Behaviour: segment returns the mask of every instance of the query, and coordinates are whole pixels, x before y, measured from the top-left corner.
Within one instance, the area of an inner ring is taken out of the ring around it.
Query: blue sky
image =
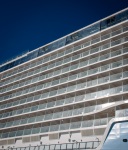
[[[59,38],[83,27],[110,15],[127,7],[128,7],[128,0],[0,0],[0,63],[10,59],[28,50],[32,50]]]

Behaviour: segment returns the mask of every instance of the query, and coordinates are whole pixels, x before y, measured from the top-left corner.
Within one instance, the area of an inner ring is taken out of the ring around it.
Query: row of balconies
[[[113,69],[118,67],[122,67],[128,64],[128,59],[124,59],[111,63],[95,68],[88,70],[84,72],[86,75],[87,76],[96,74],[101,73],[106,70],[108,70]],[[16,98],[20,96],[21,96],[35,92],[39,92],[41,89],[41,92],[43,87],[44,87],[43,83],[40,88],[40,85],[35,86],[22,90],[16,92],[11,94],[7,94],[4,96],[0,97],[0,101],[8,99]],[[44,89],[44,95],[47,95],[47,97],[52,97],[50,96],[57,95],[63,93],[65,93],[71,91],[70,89],[74,89],[77,90],[76,87],[76,83],[74,84],[69,84],[65,86],[63,87],[65,88],[59,88],[57,87],[53,89],[56,89],[51,91],[47,90],[47,86],[49,88],[51,86],[51,82],[49,82],[44,84],[46,84],[46,87]],[[67,71],[68,73],[69,69],[72,70],[80,68],[79,64],[76,64],[70,67],[67,67],[66,66],[65,71]],[[57,84],[58,82],[60,80],[57,80]]]
[[[54,109],[52,114],[52,110],[50,114],[48,114],[47,110],[41,113],[41,115],[37,114],[36,116],[36,114],[31,116],[29,115],[27,116],[26,114],[26,118],[20,119],[19,120],[20,116],[19,117],[17,121],[17,119],[13,119],[13,121],[7,121],[7,119],[4,123],[0,123],[0,130],[4,128],[6,129],[12,127],[14,128],[16,125],[16,127],[18,126],[22,126],[26,124],[27,124],[27,125],[32,123],[33,124],[44,121],[45,122],[49,120],[60,119],[58,118],[72,117],[78,115],[82,115],[95,112],[99,110],[103,109],[112,105],[116,103],[114,102],[108,102],[110,103],[106,103],[97,105],[87,106],[86,104],[82,104],[77,106],[78,105],[74,106],[76,105],[69,106],[62,108],[58,108],[58,110]],[[34,108],[30,111],[36,111],[40,110],[40,104],[37,108],[37,106],[33,107]],[[45,107],[44,109],[46,109]]]
[[[69,123],[63,123],[63,121],[58,123],[58,122],[54,125],[45,126],[41,124],[41,125],[38,126],[40,127],[36,127],[36,128],[32,126],[28,128],[25,127],[21,130],[17,129],[19,130],[13,129],[15,130],[10,130],[10,132],[5,132],[3,131],[0,135],[1,138],[5,138],[16,137],[29,135],[30,136],[32,134],[44,134],[42,133],[48,134],[50,132],[60,132],[64,130],[68,131],[69,130],[75,130],[73,129],[81,130],[83,128],[93,128],[95,126],[101,126],[109,124],[107,123],[114,117],[105,117],[107,118],[103,118],[91,120],[85,120],[81,121],[81,120],[75,122],[71,120],[70,121]]]
[[[101,74],[99,77],[97,76],[93,79],[83,80],[82,78],[82,82],[79,80],[79,84],[77,84],[78,89],[81,89],[86,87],[86,88],[90,87],[94,87],[98,85],[106,84],[110,83],[109,84],[114,81],[116,80],[119,81],[117,80],[122,80],[123,78],[127,78],[128,76],[128,71],[124,71],[124,73],[121,69],[122,72],[120,72],[120,70],[118,71],[121,73],[112,74],[109,73],[102,77],[101,78]],[[31,97],[31,101],[29,100],[30,98],[30,97],[29,97],[24,100],[22,99],[17,101],[5,103],[4,104],[0,106],[0,110],[1,108],[2,110],[7,108],[14,107],[12,108],[19,106],[17,105],[22,105],[27,104],[27,102],[34,102],[36,99],[36,101],[41,99],[41,94],[37,95],[36,95],[32,97]],[[55,81],[54,79],[54,82],[50,82],[52,83],[48,85],[52,85],[50,86],[59,84],[63,83],[60,81],[63,79],[65,82],[70,81],[76,81],[74,80],[79,79],[79,74],[80,73],[76,74],[75,74],[66,78],[59,79],[57,82],[57,80]],[[47,102],[48,107],[49,105],[52,102]],[[44,87],[43,85],[42,88]]]
[[[54,54],[53,54],[49,57],[47,57],[42,60],[42,59],[35,62],[31,63],[27,66],[25,64],[25,66],[21,68],[22,67],[18,67],[20,68],[10,73],[8,73],[4,75],[3,76],[2,78],[10,77],[16,74],[29,69],[35,67],[33,68],[40,66],[38,65],[42,65],[42,64],[46,66],[48,62],[49,64],[49,62],[53,63],[50,61],[54,60],[55,62],[55,59],[59,59],[72,53],[84,48],[92,45],[101,41],[103,41],[110,38],[114,36],[122,33],[127,31],[128,29],[127,25],[126,27],[122,28],[118,30],[108,34],[107,32],[107,34],[92,40],[93,41],[89,41],[83,44],[67,50],[62,52],[57,51],[60,53]],[[110,44],[106,44],[101,47],[101,50],[105,49],[107,47],[116,45],[118,42],[119,41],[114,41]],[[91,51],[94,52],[92,51],[96,51],[92,49],[90,52],[91,55]],[[6,80],[5,83],[7,82]]]
[[[93,93],[93,89],[91,93],[86,93],[86,94],[81,96],[81,95],[77,97],[76,95],[76,98],[78,99],[75,100],[76,102],[83,101],[83,100],[86,101],[100,98],[110,96],[117,94],[122,94],[127,92],[128,90],[128,84],[125,84],[128,82],[122,82],[117,85],[119,86],[113,87],[116,85],[112,85],[112,86],[111,88],[108,84],[107,88],[104,89],[103,87],[97,88],[98,89],[94,92]],[[40,103],[37,105],[33,105],[30,107],[26,107],[19,109],[8,112],[6,112],[6,111],[0,114],[0,118],[4,118],[2,119],[13,117],[18,115],[18,116],[27,114],[36,111],[34,112],[41,111],[46,107],[46,103]],[[73,86],[68,90],[70,90],[69,93],[74,91],[75,93],[75,86]],[[45,98],[43,99],[47,98],[46,99],[48,98],[43,96],[45,95],[43,93],[42,95],[42,99]],[[74,101],[73,99],[72,103]],[[55,94],[54,96],[56,96]]]
[[[1,93],[8,92],[21,87],[27,86],[31,84],[33,84],[39,82],[43,80],[47,80],[49,77],[52,81],[54,79],[51,79],[55,76],[56,78],[56,75],[60,75],[66,72],[64,72],[65,70],[65,68],[64,68],[57,70],[53,72],[48,73],[51,75],[46,74],[43,79],[38,76],[35,77],[27,80],[21,81],[19,81],[23,79],[22,78],[18,78],[12,83],[14,84],[10,86],[8,85],[4,88],[3,86],[0,91]],[[79,67],[88,66],[102,61],[118,56],[122,56],[124,54],[126,55],[128,51],[128,47],[125,47],[125,48],[110,52],[109,51],[103,55],[94,57],[90,59],[83,61],[83,60],[79,62]],[[35,74],[35,72],[37,73],[39,73],[40,72],[40,68],[38,71],[38,72],[37,71],[36,69],[34,72],[30,72],[26,75],[30,76],[28,75],[31,75]],[[68,71],[73,70],[70,68],[73,68],[71,67],[75,65],[71,65]],[[15,81],[17,81],[19,79],[18,83],[15,83]],[[77,59],[79,59],[78,57]],[[25,77],[26,78],[28,76]],[[67,69],[67,66],[66,67]],[[66,71],[67,73],[67,70]]]

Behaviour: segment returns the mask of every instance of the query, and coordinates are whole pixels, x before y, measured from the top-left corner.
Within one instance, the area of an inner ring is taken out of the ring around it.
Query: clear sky
[[[28,50],[32,50],[59,38],[63,36],[90,24],[116,12],[128,7],[128,0],[0,0],[0,63],[10,59]]]

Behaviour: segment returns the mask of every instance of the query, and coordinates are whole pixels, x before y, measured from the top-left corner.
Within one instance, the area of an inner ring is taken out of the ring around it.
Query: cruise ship
[[[0,150],[85,150],[89,149],[104,150],[128,150],[128,68],[128,8],[120,11],[83,28],[45,45],[34,50],[29,51],[0,65]]]

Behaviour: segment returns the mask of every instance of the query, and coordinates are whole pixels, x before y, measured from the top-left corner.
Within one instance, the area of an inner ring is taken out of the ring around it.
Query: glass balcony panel
[[[58,131],[59,129],[59,125],[51,125],[50,127],[50,131]]]
[[[99,57],[94,57],[96,58],[89,59],[89,64],[96,63],[99,61]]]
[[[122,50],[119,50],[111,52],[111,57],[117,56],[122,54]]]
[[[80,54],[79,54],[72,56],[72,61],[76,60],[80,58]]]
[[[3,118],[10,116],[10,113],[8,112],[3,114]]]
[[[123,65],[127,65],[128,63],[128,59],[124,59],[123,61]]]
[[[2,106],[1,104],[1,109],[7,108],[6,107],[7,104],[3,104]]]
[[[121,33],[122,31],[120,28],[119,30],[113,31],[111,34],[111,36],[114,36]]]
[[[73,70],[78,68],[79,64],[74,64],[76,65],[71,65],[70,68],[70,70]]]
[[[51,72],[47,74],[46,77],[47,78],[51,78],[53,76],[53,72]]]
[[[79,146],[79,150],[80,149],[84,150],[86,146],[86,143],[81,142]]]
[[[39,106],[37,104],[36,106],[32,106],[31,109],[31,111],[35,111],[39,109],[38,108]]]
[[[63,83],[68,81],[68,77],[65,77],[60,79],[60,83]]]
[[[35,150],[35,147],[31,147],[33,146],[29,147],[29,149],[27,150]]]
[[[32,107],[27,107],[29,108],[25,108],[23,112],[24,113],[30,112],[31,108]]]
[[[11,131],[8,136],[9,137],[15,137],[16,133],[16,131]]]
[[[39,80],[44,80],[46,78],[45,75],[40,75],[39,78]]]
[[[74,97],[70,97],[65,99],[65,104],[73,103],[74,101]]]
[[[62,117],[62,112],[57,112],[53,114],[53,119],[60,118]]]
[[[101,68],[101,71],[105,71],[110,69],[110,65],[108,63],[107,65],[101,66],[100,70]]]
[[[13,113],[11,114],[12,116],[17,114],[17,110],[11,112]]]
[[[75,102],[82,101],[84,100],[85,96],[86,95],[78,95],[80,96],[75,96]]]
[[[56,106],[59,106],[64,104],[64,99],[60,100],[57,100],[56,102]]]
[[[35,117],[32,117],[28,118],[28,123],[34,123],[35,121]]]
[[[34,100],[39,100],[41,98],[41,94],[37,95],[35,95],[34,98]]]
[[[51,63],[53,64],[48,65],[48,69],[54,68],[55,67],[55,63]]]
[[[94,141],[93,144],[93,149],[95,149],[99,146],[100,142],[96,141]]]
[[[99,68],[93,68],[95,69],[88,70],[88,75],[95,74],[99,72]]]
[[[52,82],[52,86],[59,84],[59,80],[53,80]]]
[[[42,116],[36,116],[36,120],[34,121],[38,122],[43,121],[44,117],[44,115],[40,115]]]
[[[35,134],[40,133],[40,127],[36,128],[33,128],[32,130],[32,134]]]
[[[78,108],[73,110],[73,115],[78,115],[83,114],[83,110],[85,109],[82,108]]]
[[[53,90],[55,91],[50,91],[49,97],[50,96],[55,96],[57,94],[57,90]]]
[[[85,121],[82,121],[82,125],[83,129],[85,127],[92,127],[93,125],[93,120],[89,120]]]
[[[16,114],[22,114],[23,113],[23,109],[19,109],[19,111],[18,109]]]
[[[70,57],[66,58],[63,60],[63,63],[67,63],[71,61],[73,59]]]
[[[23,130],[18,130],[16,134],[16,136],[22,136],[23,134]]]
[[[54,107],[55,103],[55,101],[51,101],[53,102],[48,102],[47,104],[47,108],[52,107]]]
[[[128,47],[124,47],[123,49],[123,53],[128,53]]]
[[[41,147],[40,145],[38,150],[45,150],[44,147],[46,147],[42,145]]]
[[[50,150],[56,150],[55,147],[55,145],[50,145]],[[49,150],[49,149],[48,148],[48,150]]]
[[[53,114],[52,113],[50,114],[45,114],[44,120],[51,120],[53,118]]]
[[[57,58],[57,54],[53,54],[55,55],[51,55],[50,60],[56,59]]]
[[[123,92],[124,92],[128,91],[128,85],[126,84],[127,85],[123,85]]]
[[[100,124],[100,119],[96,119],[95,121],[94,119],[94,126],[99,126]]]
[[[77,51],[77,50],[81,49],[81,45],[74,47],[74,50],[72,51]]]
[[[66,123],[64,124],[60,124],[60,130],[68,130],[70,126],[70,123]]]
[[[93,145],[93,142],[87,142],[86,147],[86,149],[92,149]]]
[[[83,53],[83,57],[89,55],[89,50],[84,52]]]
[[[72,86],[67,87],[67,92],[74,91],[76,89],[76,85],[72,85]]]
[[[73,49],[72,47],[71,49],[69,49],[65,51],[65,55],[70,53],[74,50]]]
[[[31,133],[31,129],[24,129],[24,135],[30,135]]]
[[[110,33],[108,34],[106,34],[101,36],[101,40],[104,40],[110,37]]]
[[[36,86],[31,88],[30,87],[29,92],[32,92],[36,90]],[[28,92],[27,91],[27,93],[28,93]]]
[[[79,122],[71,122],[70,129],[74,129],[82,127],[81,126],[81,121],[77,121]]]
[[[65,110],[67,111],[63,111],[63,117],[73,116],[72,115],[72,110]]]
[[[113,46],[117,45],[121,43],[121,39],[114,41],[111,42],[111,46]]]
[[[66,92],[66,88],[60,88],[62,89],[58,89],[58,94],[62,94]]]
[[[11,127],[13,123],[13,121],[9,122],[6,122],[6,128],[9,127]]]
[[[7,123],[0,123],[0,128],[5,128],[6,124]]]
[[[106,125],[107,123],[107,118],[104,118],[100,119],[100,125]]]
[[[13,107],[14,106],[19,104],[19,101],[14,101],[13,103]]]
[[[54,74],[54,76],[59,75],[61,72],[61,70],[57,70],[53,72]]]
[[[31,97],[27,97],[26,100],[26,102],[30,102],[34,100],[33,99],[34,97],[32,95]]]
[[[27,124],[28,120],[28,118],[24,118],[26,119],[22,119],[20,123],[23,124]]]
[[[109,53],[105,54],[100,56],[100,61],[107,59],[111,56],[110,55]]]
[[[63,64],[63,61],[61,60],[56,62],[56,66],[59,66]]]
[[[79,63],[79,67],[83,67],[88,65],[88,60],[84,61],[82,61]]]
[[[44,84],[41,84],[37,86],[36,91],[40,90],[44,88]]]
[[[89,41],[83,44],[85,45],[82,46],[86,47],[90,45],[92,43]]]
[[[7,131],[6,133],[2,133],[2,138],[7,138],[9,134]]]
[[[123,72],[123,78],[124,78],[128,77],[128,71],[124,71],[126,72]]]
[[[55,146],[55,150],[61,150],[61,144],[56,144]]]
[[[45,93],[43,93],[41,97],[41,99],[47,98],[49,96],[49,92]]]
[[[85,88],[87,84],[85,81],[84,83],[80,83],[76,85],[77,87],[75,88],[80,89]]]
[[[116,112],[115,116],[118,117],[124,117],[125,115],[125,110],[116,110]]]
[[[45,57],[43,60],[43,62],[48,62],[50,59],[50,57]]]
[[[64,56],[65,55],[65,51],[58,53],[58,57]]]
[[[20,125],[21,120],[14,120],[13,125],[14,126]]]
[[[97,79],[95,80],[91,80],[87,82],[87,87],[93,86],[97,85]]]
[[[40,133],[42,133],[49,132],[49,128],[51,127],[48,126],[43,126],[45,127],[41,127]]]
[[[100,41],[100,37],[97,38],[92,40],[91,39],[91,44],[92,44],[96,43]]]
[[[89,113],[95,111],[95,106],[87,106],[89,107],[85,107],[84,112],[85,113]]]
[[[98,78],[98,84],[106,83],[109,82],[109,76],[104,76],[106,77]]]
[[[122,73],[117,73],[119,74],[114,74],[110,76],[110,80],[113,81],[114,80],[118,80],[122,78]]]
[[[90,50],[90,54],[92,54],[98,52],[100,49],[100,47],[95,47],[97,48],[94,48]]]
[[[41,109],[45,109],[46,107],[46,103],[42,103],[44,104],[39,104],[39,109],[38,107],[39,111]]]
[[[108,44],[105,44],[101,46],[101,50],[102,50],[106,49],[110,47],[110,43],[106,43]]]
[[[77,74],[76,74],[69,76],[69,80],[73,80],[77,79]]]
[[[120,87],[111,88],[110,90],[110,94],[116,94],[122,92],[122,86],[118,86]]]
[[[66,67],[62,69],[62,73],[68,72],[70,67],[69,65],[68,67]]]

